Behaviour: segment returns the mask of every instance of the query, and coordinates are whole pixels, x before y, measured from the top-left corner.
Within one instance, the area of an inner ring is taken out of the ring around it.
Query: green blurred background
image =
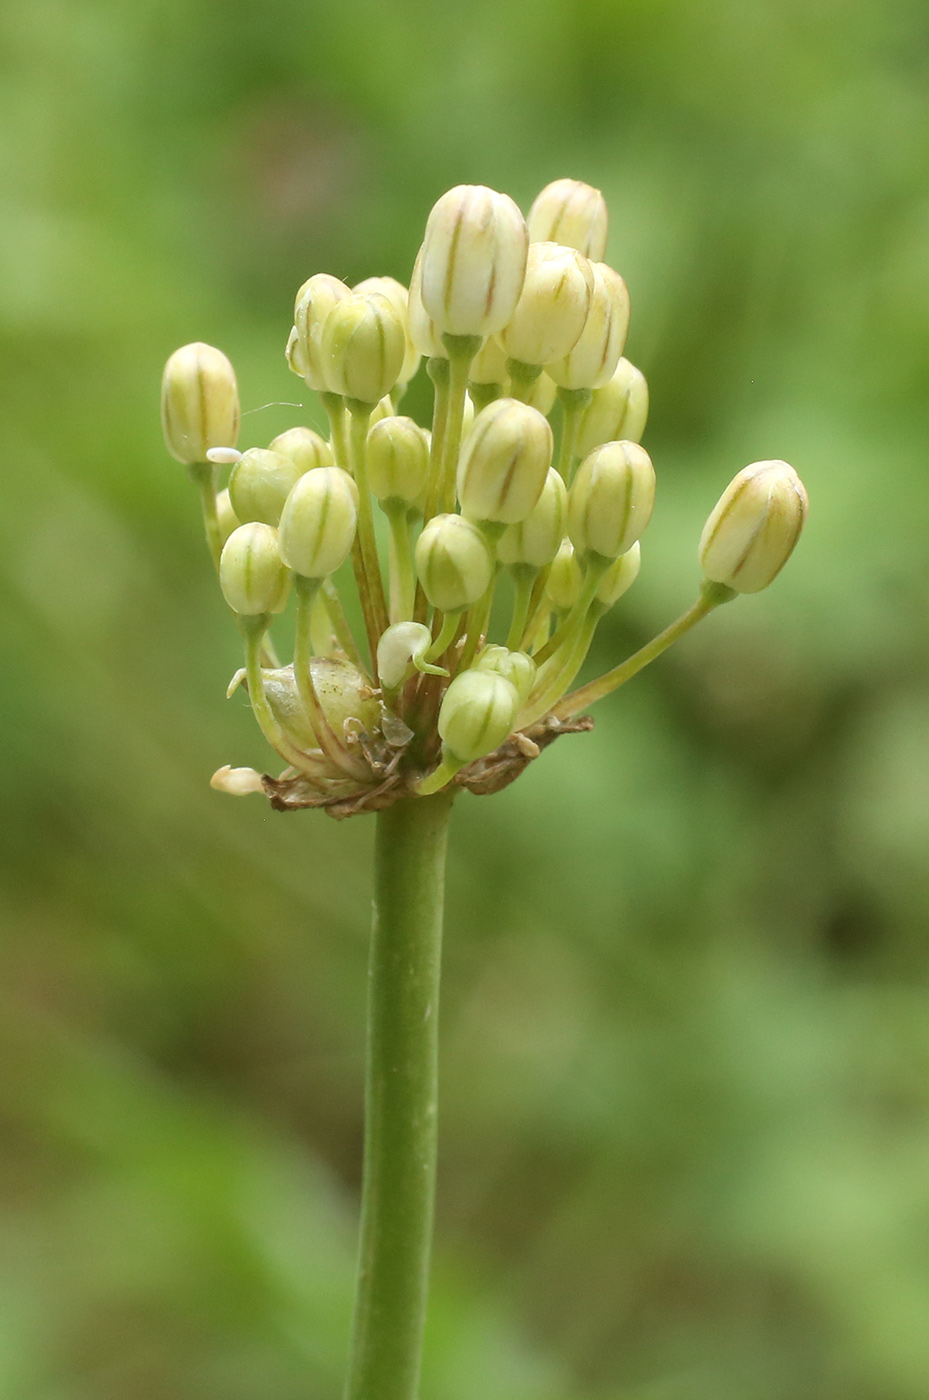
[[[752,459],[784,456],[807,481],[813,510],[798,554],[770,591],[722,610],[642,678],[599,708],[595,734],[562,741],[502,796],[459,801],[449,882],[438,1252],[422,1400],[924,1400],[929,1390],[929,650],[929,482],[929,13],[923,0],[479,0],[448,8],[425,0],[5,0],[0,15],[0,366],[3,778],[0,995],[0,1392],[1,1400],[336,1400],[347,1343],[359,1171],[364,991],[372,822],[283,815],[209,791],[218,765],[267,762],[245,700],[222,698],[239,650],[202,546],[195,493],[160,443],[156,390],[163,360],[179,344],[199,338],[223,346],[239,370],[250,446],[305,417],[267,402],[301,398],[282,357],[294,288],[313,271],[407,278],[430,204],[450,184],[483,181],[527,203],[548,180],[568,174],[601,186],[612,207],[609,259],[628,278],[634,305],[628,354],[649,376],[659,497],[640,582],[600,632],[597,662],[617,660],[692,600],[700,525],[730,475]]]

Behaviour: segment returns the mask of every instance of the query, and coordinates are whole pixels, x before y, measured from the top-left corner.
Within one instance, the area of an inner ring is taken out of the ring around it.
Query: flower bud
[[[512,198],[485,187],[462,185],[451,189],[438,200],[428,217],[423,245],[422,280],[422,301],[440,333],[458,336],[489,336],[502,328],[510,318],[519,298],[526,266],[528,234],[524,218]]]
[[[301,473],[321,467],[334,465],[334,457],[329,443],[311,428],[304,426],[297,426],[278,435],[270,444],[270,450],[291,458],[301,468]]]
[[[431,631],[426,625],[411,621],[402,621],[388,627],[381,635],[377,648],[377,670],[382,686],[389,690],[397,688],[410,672],[410,666],[421,672],[446,676],[448,672],[427,662],[425,658],[433,642]]]
[[[507,368],[507,357],[496,337],[491,336],[487,338],[470,365],[469,375],[471,382],[478,385],[491,384],[506,386],[509,382],[509,374]]]
[[[368,422],[369,428],[373,426],[385,418],[396,416],[396,411],[390,393],[381,398],[374,407],[370,415]]]
[[[216,501],[216,509],[221,541],[223,545],[235,529],[242,523],[236,515],[231,503],[229,489],[224,489],[217,494]]]
[[[594,287],[588,316],[580,336],[566,357],[548,366],[548,374],[558,386],[568,389],[594,389],[608,384],[616,369],[626,340],[630,313],[629,296],[624,280],[604,263],[593,263]]]
[[[549,242],[530,243],[524,284],[519,300],[511,318],[498,337],[508,357],[532,366],[548,365],[565,357],[578,340],[588,316],[594,284],[593,270],[588,260],[575,250]]]
[[[367,441],[367,462],[368,484],[375,497],[381,501],[397,499],[410,503],[416,501],[427,484],[430,463],[428,439],[424,430],[409,417],[392,416],[383,418],[370,429]]]
[[[357,524],[357,488],[349,474],[337,467],[325,467],[303,474],[291,490],[282,513],[280,525],[281,555],[288,567],[306,578],[321,579],[338,569],[351,550]]]
[[[261,776],[256,770],[246,767],[233,768],[225,764],[213,774],[210,780],[210,786],[215,790],[224,792],[230,795],[241,796],[255,793],[264,794],[264,789]]]
[[[557,469],[549,468],[541,495],[533,508],[523,520],[508,526],[498,542],[498,559],[506,565],[526,564],[538,569],[546,566],[555,558],[563,537],[567,497],[567,489]]]
[[[477,415],[462,447],[457,476],[457,489],[463,513],[473,520],[510,524],[523,520],[531,511],[541,495],[552,458],[553,442],[551,429],[547,421],[538,411],[515,399],[504,398],[493,401]]]
[[[404,359],[406,343],[403,323],[389,301],[381,295],[363,296],[351,295],[334,305],[323,327],[321,348],[326,377],[331,391],[365,404],[374,405],[396,385]]]
[[[591,552],[612,560],[628,551],[644,531],[652,514],[655,490],[655,474],[649,455],[639,445],[629,442],[610,442],[596,449],[581,463],[568,495],[567,531],[579,555]]]
[[[229,490],[232,506],[239,520],[245,522],[259,521],[272,526],[278,526],[285,502],[292,488],[302,474],[302,469],[292,457],[269,449],[252,448],[243,453],[230,475]]]
[[[627,552],[619,556],[610,566],[603,576],[596,592],[596,600],[606,608],[611,608],[627,590],[632,586],[639,574],[641,562],[641,550],[638,540]]]
[[[418,539],[415,548],[415,562],[418,578],[431,605],[443,612],[458,612],[469,606],[483,596],[492,581],[494,564],[490,549],[481,531],[467,519],[455,514],[440,514],[428,521]]]
[[[314,656],[310,663],[313,686],[324,715],[333,731],[339,735],[343,734],[346,721],[356,721],[370,734],[378,725],[380,706],[363,674],[350,662],[330,657]],[[285,667],[263,670],[264,691],[272,712],[279,723],[301,747],[312,748],[318,744],[316,733],[300,697],[292,664]]]
[[[602,387],[594,390],[593,397],[580,419],[577,441],[577,454],[583,458],[603,443],[620,440],[639,442],[644,431],[648,412],[648,386],[642,373],[626,359],[621,358],[610,381]]]
[[[552,241],[577,250],[593,261],[603,260],[606,248],[608,223],[608,215],[606,203],[600,191],[581,181],[564,178],[550,183],[538,195],[531,206],[527,221],[531,241]]]
[[[411,340],[418,353],[427,358],[448,358],[448,352],[443,342],[439,331],[422,302],[422,266],[423,250],[421,247],[417,255],[411,276],[409,294],[408,315]]]
[[[524,704],[533,689],[537,674],[536,662],[525,652],[508,650],[505,646],[490,645],[485,647],[476,660],[474,669],[494,672],[503,676],[512,683],[517,692],[520,705]]]
[[[176,459],[186,464],[198,464],[207,462],[207,452],[214,447],[234,447],[238,439],[240,420],[240,409],[235,373],[229,360],[222,351],[198,341],[180,348],[167,361],[162,379],[161,416],[165,441],[169,451]]]
[[[354,293],[360,295],[381,294],[390,302],[400,319],[404,329],[405,341],[405,354],[399,377],[400,384],[407,384],[415,375],[419,366],[420,355],[411,338],[409,323],[409,293],[407,288],[397,280],[389,276],[376,276],[365,279],[353,288]]]
[[[807,493],[795,470],[784,461],[770,460],[749,465],[737,474],[725,491],[707,521],[699,544],[699,561],[707,578],[742,593],[754,593],[768,586],[789,558],[800,536],[808,509]]]
[[[319,392],[331,391],[323,358],[321,344],[323,326],[334,306],[353,295],[345,283],[328,274],[320,273],[309,278],[300,288],[295,301],[294,326],[287,348],[288,363],[294,372],[303,376],[309,387]]]
[[[551,565],[546,579],[545,588],[546,594],[554,607],[560,612],[568,613],[578,600],[583,586],[583,575],[573,547],[569,539],[564,539]]]
[[[523,401],[528,404],[547,417],[555,404],[557,389],[556,385],[546,372],[542,372],[529,383],[524,383],[522,387]]]
[[[286,603],[291,581],[281,558],[277,530],[262,522],[250,522],[240,526],[230,535],[223,548],[220,560],[220,583],[226,602],[238,615],[253,616],[282,611]]]
[[[518,694],[512,683],[496,672],[484,670],[468,670],[457,675],[448,686],[439,712],[438,729],[446,750],[460,763],[472,762],[491,753],[504,742],[512,730],[519,708]]]

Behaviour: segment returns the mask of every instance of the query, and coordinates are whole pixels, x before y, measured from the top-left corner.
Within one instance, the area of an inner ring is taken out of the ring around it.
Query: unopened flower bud
[[[503,676],[512,683],[516,690],[521,706],[527,700],[534,686],[537,674],[536,662],[525,652],[508,650],[505,646],[490,645],[484,648],[476,660],[474,669],[494,672]]]
[[[720,499],[706,523],[699,546],[700,563],[707,578],[743,593],[754,593],[768,586],[789,558],[800,536],[808,509],[807,493],[796,471],[783,460],[768,460],[750,465],[737,474]]]
[[[364,730],[370,733],[378,726],[379,704],[363,674],[350,662],[326,656],[314,656],[310,663],[313,685],[323,713],[334,733],[344,734],[346,721],[356,722]],[[279,723],[302,748],[313,748],[319,743],[311,720],[301,699],[292,664],[285,667],[263,670],[264,691],[272,712]]]
[[[420,363],[420,353],[411,340],[409,321],[409,293],[407,288],[397,280],[389,276],[375,276],[365,279],[353,288],[354,293],[361,295],[379,294],[385,296],[399,316],[404,329],[406,350],[399,378],[400,384],[407,384],[415,375]]]
[[[603,443],[620,440],[640,442],[647,419],[649,402],[647,382],[641,372],[626,359],[621,358],[610,381],[594,391],[592,399],[580,418],[577,441],[577,455],[585,457]]]
[[[338,302],[349,298],[352,294],[348,286],[337,278],[328,274],[320,273],[309,278],[300,288],[295,301],[294,326],[287,348],[288,363],[294,372],[302,375],[309,387],[319,392],[331,391],[322,352],[322,330],[330,312]]]
[[[531,241],[552,241],[577,250],[593,261],[600,261],[604,257],[607,243],[608,217],[606,202],[599,190],[583,182],[566,178],[549,183],[538,195],[531,206],[527,221]]]
[[[650,519],[654,503],[655,485],[654,469],[647,453],[638,444],[627,442],[610,442],[596,449],[582,461],[569,492],[567,517],[568,533],[579,555],[583,556],[590,552],[612,560],[628,551],[644,531]]]
[[[322,579],[337,570],[351,550],[357,523],[357,488],[349,474],[337,467],[328,467],[304,473],[293,487],[283,509],[280,525],[281,554],[287,566],[305,578]]]
[[[624,279],[604,263],[593,263],[594,287],[588,316],[580,336],[566,357],[548,366],[548,374],[558,386],[568,389],[594,389],[608,384],[615,371],[625,344],[630,314],[629,296]]]
[[[278,435],[270,444],[270,450],[290,457],[300,468],[303,472],[321,467],[334,465],[334,459],[331,447],[318,433],[306,426],[297,426]]]
[[[489,336],[472,361],[469,373],[471,382],[479,385],[492,384],[502,386],[508,384],[507,356],[496,337]]]
[[[557,469],[549,468],[541,495],[533,508],[523,520],[507,527],[498,543],[498,559],[506,565],[525,564],[537,569],[546,566],[554,559],[563,538],[567,496],[565,484]]]
[[[523,383],[522,387],[523,401],[528,404],[547,417],[550,413],[555,403],[557,392],[557,386],[546,372],[542,372],[529,383]]]
[[[368,484],[375,497],[382,501],[397,499],[410,503],[415,502],[427,484],[430,463],[428,439],[424,430],[409,417],[391,416],[381,420],[370,429],[367,441],[367,462]]]
[[[638,576],[641,564],[641,549],[638,540],[628,551],[618,557],[604,574],[597,589],[596,600],[605,608],[611,608],[632,585]]]
[[[250,522],[240,526],[230,535],[223,548],[220,560],[220,583],[226,602],[240,616],[255,616],[282,611],[286,603],[291,581],[281,558],[277,531],[269,525],[259,522]]]
[[[440,332],[458,336],[489,336],[502,328],[510,318],[519,298],[526,266],[528,234],[524,218],[512,198],[485,187],[462,185],[451,189],[438,200],[428,217],[423,245],[422,280],[422,302]]]
[[[480,529],[462,516],[454,514],[440,514],[428,521],[418,539],[415,548],[415,560],[417,575],[430,604],[442,612],[458,612],[476,602],[486,591],[492,581],[494,565],[490,549]]]
[[[302,469],[291,456],[268,449],[252,448],[243,453],[233,470],[228,484],[232,506],[239,520],[243,522],[259,521],[272,526],[278,526],[285,502],[292,488],[302,474]]]
[[[438,729],[446,750],[460,763],[472,762],[491,753],[504,742],[512,730],[519,708],[519,697],[513,684],[497,672],[485,670],[468,670],[457,675],[450,684],[443,699],[438,718]]]
[[[167,361],[162,381],[161,414],[165,441],[169,451],[177,460],[190,465],[208,462],[207,452],[214,447],[234,447],[238,439],[240,420],[240,409],[235,373],[229,360],[223,352],[211,346],[197,342],[185,346],[174,352]]]
[[[548,365],[565,357],[578,340],[588,316],[594,284],[593,270],[587,258],[575,250],[550,242],[533,242],[529,247],[525,279],[520,297],[512,316],[498,336],[508,357],[529,366]]]
[[[396,689],[410,673],[410,668],[432,674],[447,676],[448,672],[442,668],[428,663],[425,658],[434,641],[431,632],[427,625],[409,621],[402,621],[388,627],[381,635],[377,648],[377,670],[382,686],[389,690]]]
[[[393,401],[390,394],[383,396],[374,407],[368,420],[369,428],[385,418],[395,416],[396,412]]]
[[[441,334],[422,302],[422,265],[423,251],[421,247],[416,258],[410,280],[408,311],[408,318],[411,340],[418,353],[428,359],[440,358],[448,359],[448,351],[441,338]]]
[[[240,796],[256,793],[264,794],[264,788],[261,776],[256,770],[248,767],[233,768],[225,764],[213,774],[210,780],[210,786],[214,789],[231,795]]]
[[[322,331],[322,355],[327,381],[331,391],[368,405],[374,405],[396,385],[404,359],[406,343],[403,323],[389,301],[381,295],[351,296],[336,303],[327,318]]]
[[[236,515],[231,503],[229,489],[224,489],[217,494],[216,501],[216,509],[221,541],[223,545],[235,529],[242,523]]]
[[[552,459],[553,439],[549,423],[538,411],[515,399],[504,398],[492,402],[477,415],[462,447],[457,478],[457,490],[463,513],[473,520],[510,524],[526,519],[541,495]]]
[[[545,588],[546,594],[557,611],[568,613],[578,600],[583,586],[583,574],[575,554],[574,546],[566,538],[562,543],[551,565],[546,579]]]

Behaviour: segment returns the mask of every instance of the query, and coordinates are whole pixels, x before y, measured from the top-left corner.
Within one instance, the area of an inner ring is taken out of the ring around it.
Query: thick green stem
[[[359,1272],[346,1400],[417,1400],[429,1277],[436,1161],[439,985],[446,843],[453,793],[441,792],[429,797],[404,799],[378,814],[375,859],[375,910],[370,962],[365,1144]]]

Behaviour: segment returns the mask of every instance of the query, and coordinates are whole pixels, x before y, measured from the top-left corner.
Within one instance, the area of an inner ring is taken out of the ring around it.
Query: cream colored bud
[[[321,346],[327,381],[331,391],[365,404],[374,405],[397,384],[406,346],[404,326],[390,302],[381,295],[361,296],[351,295],[334,305],[323,327]]]
[[[423,245],[421,298],[439,332],[459,336],[491,336],[509,321],[519,298],[526,266],[528,234],[524,218],[512,198],[485,187],[462,185],[450,190],[437,201],[428,217]]]
[[[224,489],[217,494],[216,501],[216,509],[221,541],[223,545],[235,529],[242,523],[236,515],[231,503],[229,489]]]
[[[546,579],[545,588],[546,594],[554,607],[561,612],[568,612],[578,600],[583,586],[583,574],[575,554],[574,548],[569,539],[564,539],[551,565]]]
[[[592,399],[580,419],[577,442],[577,454],[583,458],[603,443],[620,440],[639,442],[643,434],[648,414],[649,399],[647,383],[641,372],[626,359],[621,358],[610,381],[602,387],[594,390]]]
[[[278,435],[270,444],[270,450],[291,458],[303,472],[321,467],[334,465],[334,458],[330,444],[311,428],[304,426],[297,426]]]
[[[375,276],[366,279],[355,286],[352,291],[360,295],[379,294],[385,296],[399,316],[404,329],[406,346],[404,358],[399,378],[400,384],[407,384],[417,372],[420,361],[420,353],[413,343],[410,332],[409,321],[409,293],[407,288],[397,280],[389,276]]]
[[[174,352],[167,361],[162,379],[161,416],[165,441],[169,451],[177,460],[189,465],[206,463],[209,449],[220,447],[234,447],[238,439],[240,423],[240,409],[235,373],[229,360],[223,352],[211,346],[197,342],[185,346]]]
[[[220,560],[220,583],[226,602],[238,615],[255,616],[283,611],[286,602],[291,581],[281,558],[277,531],[268,524],[251,522],[240,526],[230,535],[223,548]]]
[[[533,508],[523,520],[507,527],[496,546],[500,562],[509,565],[526,564],[538,569],[545,567],[555,558],[563,538],[567,496],[567,488],[557,469],[549,468],[541,495]]]
[[[577,250],[593,261],[601,261],[605,255],[608,227],[608,214],[605,200],[599,190],[583,182],[566,178],[549,183],[538,195],[531,206],[527,221],[531,241],[552,241]]]
[[[583,556],[590,552],[612,560],[628,551],[645,530],[652,514],[655,491],[655,474],[649,455],[638,444],[627,442],[611,442],[596,449],[581,463],[568,495],[567,527],[569,535],[579,555]]]
[[[294,326],[287,348],[288,363],[293,371],[303,376],[309,387],[319,392],[336,391],[331,389],[322,352],[322,330],[334,306],[352,295],[348,286],[337,278],[328,274],[320,273],[309,278],[300,288],[295,301]]]
[[[422,266],[423,250],[421,247],[415,261],[410,282],[408,310],[408,317],[411,340],[418,353],[426,358],[448,358],[448,352],[441,338],[440,332],[422,302]]]
[[[385,418],[395,416],[396,412],[391,396],[387,394],[374,406],[369,419],[369,428]]]
[[[426,487],[429,473],[429,446],[426,432],[409,417],[393,416],[382,419],[370,429],[367,442],[367,462],[368,484],[375,497],[381,501],[396,499],[409,503],[415,502]]]
[[[510,524],[525,519],[541,496],[551,462],[553,446],[552,432],[547,420],[536,410],[515,399],[504,398],[493,401],[477,415],[462,447],[457,478],[457,490],[463,513],[473,520]]]
[[[520,705],[526,702],[534,686],[537,674],[537,666],[531,656],[521,651],[511,651],[503,646],[492,645],[484,648],[476,660],[474,669],[494,672],[503,676],[512,683],[517,692]]]
[[[519,697],[513,684],[498,672],[483,670],[468,670],[457,675],[450,684],[443,699],[438,718],[438,729],[446,750],[460,763],[472,762],[491,753],[504,742],[512,730],[519,708]]]
[[[808,509],[807,493],[796,471],[783,460],[768,460],[749,465],[736,475],[707,520],[699,546],[700,563],[707,578],[743,593],[759,592],[770,584],[789,558],[800,536]]]
[[[550,242],[530,243],[525,279],[519,301],[511,318],[498,337],[508,357],[532,366],[547,365],[564,358],[571,350],[580,336],[588,316],[594,285],[593,269],[588,259],[575,250]]]
[[[377,670],[382,686],[391,689],[397,688],[411,671],[411,667],[419,671],[446,676],[448,672],[427,662],[425,658],[433,642],[432,634],[427,626],[413,621],[402,621],[388,627],[381,635],[377,648]]]
[[[418,578],[430,604],[443,612],[458,612],[469,606],[483,596],[492,581],[494,564],[490,549],[480,529],[462,516],[454,514],[440,514],[428,521],[418,539],[415,548],[415,562]]]
[[[557,386],[547,373],[543,372],[527,384],[523,384],[523,396],[525,402],[547,417],[554,406],[557,392]]]
[[[580,336],[566,357],[548,366],[548,374],[558,386],[568,389],[596,389],[609,383],[616,369],[625,344],[630,314],[629,296],[624,279],[604,263],[593,263],[594,287],[588,316]]]
[[[281,554],[288,567],[306,578],[321,579],[334,572],[348,556],[354,539],[357,521],[357,488],[349,474],[337,467],[327,467],[304,473],[293,487],[283,509],[280,525]]]
[[[487,338],[472,362],[469,373],[471,382],[478,385],[491,384],[506,386],[510,380],[507,368],[507,356],[497,338],[492,336]]]
[[[302,469],[291,456],[268,449],[252,448],[242,454],[230,477],[229,490],[232,506],[239,520],[243,522],[258,521],[276,527],[279,523],[284,504],[293,486],[302,474]]]
[[[256,793],[265,793],[261,776],[256,770],[246,767],[233,768],[225,764],[213,774],[210,780],[210,786],[214,789],[231,795],[240,796]]]
[[[632,585],[638,576],[641,564],[641,548],[638,540],[628,551],[618,557],[604,574],[596,592],[596,600],[606,608],[612,607]]]

